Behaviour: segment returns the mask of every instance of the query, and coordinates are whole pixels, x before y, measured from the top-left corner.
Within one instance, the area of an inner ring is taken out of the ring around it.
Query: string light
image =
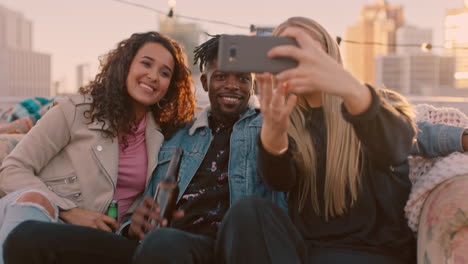
[[[176,0],[169,0],[168,3],[169,7],[169,11],[167,15],[170,18],[172,18],[174,14],[174,9],[176,5]]]
[[[432,48],[432,44],[428,43],[425,43],[421,44],[421,49],[426,52],[430,51]]]
[[[364,45],[388,46],[399,47],[420,47],[424,51],[429,51],[435,48],[458,49],[468,49],[468,47],[454,47],[448,48],[441,46],[432,45],[431,43],[413,44],[400,44],[392,43],[370,42],[362,42],[342,39],[340,36],[336,36],[336,40],[339,46],[342,42],[346,43]],[[114,1],[130,5],[147,10],[160,14],[164,14],[168,17],[174,17],[174,9],[176,5],[176,0],[169,0],[168,3],[169,7],[169,11],[167,14],[160,10],[144,5],[132,2],[125,0],[112,0]],[[255,25],[245,26],[230,23],[221,21],[206,19],[178,14],[178,17],[194,21],[202,22],[221,25],[243,29],[251,30],[256,29]]]
[[[143,5],[136,3],[131,2],[124,0],[112,0],[114,1],[137,7],[148,10],[155,12],[159,14],[165,14],[165,12]]]
[[[393,43],[372,42],[362,42],[350,40],[346,40],[342,39],[339,35],[338,37],[337,35],[336,40],[339,46],[342,42],[346,43],[364,45],[384,46],[401,47],[419,47],[424,51],[429,51],[433,49],[434,48],[457,49],[468,49],[468,47],[455,47],[449,48],[442,46],[437,46],[430,44],[432,43],[412,44],[407,44],[399,43],[401,44]]]
[[[212,20],[188,16],[178,14],[178,17],[194,21],[216,24],[233,27],[241,29],[249,29],[249,26],[244,26],[230,23],[222,21]],[[124,0],[112,0],[114,1],[130,5],[147,10],[158,13],[159,14],[166,14],[168,17],[171,11],[170,9],[168,14],[160,10],[140,4]],[[174,12],[172,9],[172,14],[173,16]]]

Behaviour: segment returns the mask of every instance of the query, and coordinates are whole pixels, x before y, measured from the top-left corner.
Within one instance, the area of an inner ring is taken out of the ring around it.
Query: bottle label
[[[117,201],[113,200],[109,206],[107,214],[108,216],[113,218],[116,219],[118,218],[118,205]]]

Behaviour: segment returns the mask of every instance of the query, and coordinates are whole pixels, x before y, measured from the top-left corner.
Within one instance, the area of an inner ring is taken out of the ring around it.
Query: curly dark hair
[[[195,107],[195,98],[191,88],[193,81],[185,59],[183,49],[178,43],[167,36],[157,32],[148,32],[144,33],[135,33],[129,38],[122,41],[112,50],[101,59],[100,71],[89,85],[79,89],[80,94],[92,96],[93,100],[90,110],[85,112],[85,117],[95,121],[108,122],[108,127],[104,132],[105,136],[112,137],[123,136],[123,144],[127,146],[126,135],[134,134],[131,129],[135,122],[135,113],[131,107],[131,99],[126,86],[126,80],[130,66],[137,52],[145,43],[152,42],[158,43],[165,47],[173,56],[175,63],[173,74],[166,94],[159,103],[150,106],[150,110],[153,114],[156,121],[161,126],[163,135],[168,139],[178,129],[193,118]]]

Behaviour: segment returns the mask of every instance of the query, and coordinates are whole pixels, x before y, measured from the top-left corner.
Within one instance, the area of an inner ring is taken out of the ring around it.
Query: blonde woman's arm
[[[366,86],[353,77],[352,74],[345,70],[342,65],[328,55],[323,49],[320,44],[316,41],[304,30],[296,27],[289,27],[279,35],[287,37],[295,38],[300,46],[294,46],[290,45],[273,48],[268,55],[271,57],[290,57],[298,61],[298,66],[294,68],[284,71],[276,75],[277,80],[287,83],[292,93],[299,95],[308,95],[319,92],[323,92],[341,97],[349,113],[353,115],[357,115],[366,111],[371,106],[371,94]]]
[[[273,48],[268,55],[272,57],[290,57],[298,61],[297,67],[279,73],[276,77],[279,81],[288,83],[290,90],[294,94],[307,96],[315,93],[322,92],[343,98],[343,115],[353,126],[357,136],[365,147],[370,157],[376,161],[378,165],[386,167],[399,164],[405,160],[409,153],[414,135],[413,128],[411,122],[396,111],[393,107],[381,102],[379,97],[372,88],[362,84],[346,71],[340,63],[326,54],[321,45],[302,29],[295,27],[288,27],[279,35],[295,38],[299,46],[288,45]]]
[[[296,102],[296,96],[293,95],[286,99],[287,87],[280,84],[280,87],[274,87],[271,74],[261,74],[257,76],[257,82],[259,90],[261,109],[263,116],[263,123],[259,137],[258,148],[258,172],[261,178],[274,189],[280,191],[286,191],[290,189],[295,185],[296,179],[295,167],[292,157],[290,146],[292,142],[288,137],[287,130],[289,123],[289,116]]]
[[[272,154],[277,155],[284,153],[287,149],[288,145],[288,138],[287,131],[289,124],[289,117],[296,101],[296,96],[293,95],[286,99],[286,95],[288,87],[281,84],[279,87],[275,88],[273,82],[273,78],[271,74],[261,74],[256,77],[259,91],[261,110],[263,117],[263,122],[260,136],[261,142],[266,151]]]

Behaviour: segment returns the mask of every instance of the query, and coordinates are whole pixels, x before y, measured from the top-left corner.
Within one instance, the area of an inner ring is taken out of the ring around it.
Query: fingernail
[[[287,91],[288,93],[289,88],[290,89],[289,85],[287,81],[283,82],[283,87],[286,93]]]

